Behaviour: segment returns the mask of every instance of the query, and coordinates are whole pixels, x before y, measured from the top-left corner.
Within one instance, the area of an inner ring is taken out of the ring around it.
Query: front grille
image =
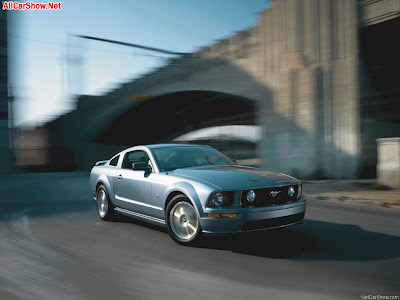
[[[276,187],[272,188],[255,189],[256,197],[253,203],[249,203],[246,198],[248,190],[243,190],[241,200],[242,207],[247,207],[251,206],[256,207],[261,207],[275,205],[279,205],[288,203],[289,201],[293,202],[297,200],[298,190],[298,185],[292,185],[295,190],[295,194],[291,197],[289,197],[288,192],[289,186]],[[274,193],[276,196],[274,197]]]
[[[282,217],[268,219],[252,221],[245,222],[241,229],[242,231],[246,231],[264,229],[273,228],[300,222],[304,219],[305,213],[303,212],[304,213],[300,213],[293,215]]]

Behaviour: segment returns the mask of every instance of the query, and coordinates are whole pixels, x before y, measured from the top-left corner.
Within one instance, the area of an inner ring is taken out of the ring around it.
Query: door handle
[[[123,179],[123,178],[122,174],[120,174],[116,177],[119,179]]]

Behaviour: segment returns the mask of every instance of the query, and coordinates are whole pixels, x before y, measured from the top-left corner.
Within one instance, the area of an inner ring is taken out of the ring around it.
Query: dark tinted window
[[[234,162],[216,150],[210,147],[191,147],[178,146],[174,147],[157,148],[153,150],[154,155],[157,160],[159,165],[163,171],[169,171],[175,169],[181,168],[201,166],[210,165],[226,165],[235,164]]]
[[[115,157],[110,161],[109,165],[113,166],[117,166],[118,162],[120,156],[119,155]]]
[[[122,168],[128,168],[128,169],[132,168],[132,163],[139,162],[144,162],[148,163],[149,162],[149,158],[148,154],[144,151],[140,150],[135,150],[137,151],[134,151],[126,153],[122,164]]]

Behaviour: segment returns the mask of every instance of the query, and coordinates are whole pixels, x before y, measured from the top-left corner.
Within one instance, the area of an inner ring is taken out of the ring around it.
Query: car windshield
[[[200,146],[196,147],[178,146],[172,146],[170,147],[152,149],[154,155],[162,171],[169,171],[180,168],[193,167],[199,166],[214,165],[232,165],[236,163],[216,150],[210,147],[204,147]]]

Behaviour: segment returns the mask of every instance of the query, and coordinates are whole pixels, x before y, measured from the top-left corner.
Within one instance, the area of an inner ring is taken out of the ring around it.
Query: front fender
[[[181,182],[176,182],[169,186],[166,190],[164,195],[164,199],[167,199],[170,194],[176,192],[180,192],[188,197],[197,212],[200,217],[205,216],[202,207],[202,203],[205,203],[207,201],[208,197],[213,190],[206,186],[198,184],[195,185],[191,183],[183,181],[179,181]]]

